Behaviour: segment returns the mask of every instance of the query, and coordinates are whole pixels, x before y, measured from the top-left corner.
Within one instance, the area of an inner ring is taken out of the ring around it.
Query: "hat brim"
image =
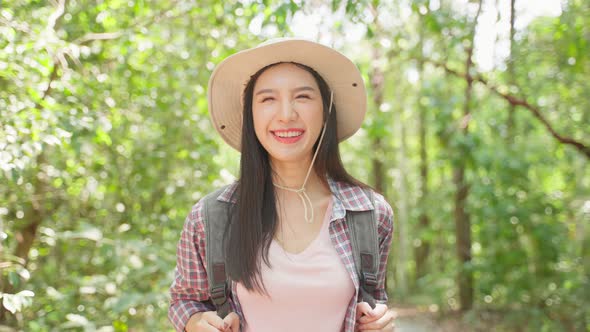
[[[324,79],[333,92],[337,115],[337,130],[339,142],[351,137],[360,127],[366,113],[367,105],[366,92],[362,77],[356,65],[345,56],[331,48],[311,41],[298,39],[289,39],[262,45],[257,47],[239,52],[227,58],[216,67],[209,80],[208,91],[208,100],[209,112],[214,126],[224,140],[232,147],[239,151],[241,150],[242,112],[242,93],[250,77],[262,68],[273,63],[286,62],[296,62],[310,67],[317,71]]]

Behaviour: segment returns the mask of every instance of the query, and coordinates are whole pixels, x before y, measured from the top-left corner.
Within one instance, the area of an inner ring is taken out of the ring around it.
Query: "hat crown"
[[[217,65],[210,78],[208,92],[208,102],[210,115],[215,128],[229,145],[240,151],[241,147],[242,113],[242,95],[245,87],[251,76],[266,66],[281,62],[293,62],[302,64],[312,68],[325,80],[334,94],[334,103],[337,114],[337,127],[338,139],[341,141],[353,135],[359,128],[363,121],[367,106],[367,100],[365,88],[361,74],[355,64],[345,56],[332,48],[310,40],[295,38],[282,37],[267,40],[255,47],[241,51],[230,56]]]
[[[275,37],[277,38],[272,38],[264,41],[257,46],[255,47],[261,47],[273,44],[290,41],[304,41],[313,42],[313,41],[305,39],[300,38],[284,37]]]

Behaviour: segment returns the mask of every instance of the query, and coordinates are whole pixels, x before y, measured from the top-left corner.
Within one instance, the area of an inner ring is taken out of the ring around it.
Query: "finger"
[[[232,332],[239,332],[240,323],[239,322],[239,316],[234,312],[230,312],[223,320],[224,324],[226,328],[225,331]]]
[[[199,322],[195,324],[190,326],[188,324],[185,328],[185,331],[188,332],[198,332],[196,331],[203,332],[221,332],[222,330],[217,328],[214,326],[210,324],[205,320],[200,320]]]
[[[388,325],[393,322],[393,319],[388,314],[376,321],[364,324],[359,324],[358,328],[360,332],[361,331],[389,331],[387,328]]]
[[[382,331],[389,332],[395,332],[395,324],[393,320],[383,329],[382,330]]]
[[[202,317],[202,322],[203,322],[202,326],[205,327],[208,325],[216,329],[213,331],[223,331],[224,329],[224,323],[222,318],[218,316],[216,312],[210,311],[212,312],[205,312]]]
[[[372,309],[368,303],[364,302],[359,302],[358,304],[357,302],[356,313],[356,320],[357,320],[364,315],[369,315],[369,314],[372,310]]]
[[[358,330],[361,331],[387,331],[389,330],[385,329],[388,325],[393,323],[394,320],[392,311],[388,310],[387,310],[383,316],[378,319],[377,320],[366,323],[360,323],[358,326]]]
[[[396,332],[395,328],[395,324],[392,322],[386,326],[382,329],[363,330],[361,331],[364,332]],[[356,330],[359,331],[361,330]]]
[[[198,331],[201,332],[222,332],[222,330],[210,325],[205,322],[206,323],[204,323],[198,327]],[[188,329],[187,332],[190,332]]]
[[[372,309],[370,314],[362,316],[357,320],[361,323],[366,323],[377,320],[378,319],[384,316],[388,309],[387,305],[383,304],[376,304],[376,308]]]
[[[363,330],[358,330],[356,331],[369,332],[396,332],[395,327],[395,325],[387,325],[385,328],[381,329]],[[421,329],[420,331],[422,331]]]
[[[365,323],[359,323],[359,330],[371,330],[375,329],[379,330],[383,328],[389,323],[393,321],[393,319],[392,314],[388,311],[381,317],[373,321]]]

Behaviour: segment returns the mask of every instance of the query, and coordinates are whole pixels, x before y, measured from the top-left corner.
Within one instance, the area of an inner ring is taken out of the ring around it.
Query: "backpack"
[[[225,186],[203,197],[203,218],[205,227],[206,243],[206,255],[210,298],[216,308],[218,315],[223,319],[231,310],[228,298],[229,288],[225,268],[223,241],[225,226],[229,221],[229,210],[230,203],[217,200],[217,197],[229,186]],[[375,308],[375,301],[373,294],[377,285],[377,276],[379,265],[379,256],[377,226],[375,222],[374,210],[367,211],[346,211],[346,224],[349,231],[354,261],[360,284],[360,299]],[[363,190],[374,206],[374,198],[372,190],[368,189]]]

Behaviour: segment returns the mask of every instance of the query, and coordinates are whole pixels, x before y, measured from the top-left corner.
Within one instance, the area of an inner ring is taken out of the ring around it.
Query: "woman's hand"
[[[380,332],[391,332],[395,331],[395,325],[394,323],[395,315],[392,310],[388,309],[387,305],[383,304],[376,304],[375,310],[371,308],[367,302],[359,302],[357,305],[356,326],[355,331]]]
[[[217,315],[216,311],[210,311],[206,312],[202,312],[192,315],[189,319],[185,328],[185,332],[239,332],[239,318],[237,314],[233,312],[230,313],[223,319]]]

